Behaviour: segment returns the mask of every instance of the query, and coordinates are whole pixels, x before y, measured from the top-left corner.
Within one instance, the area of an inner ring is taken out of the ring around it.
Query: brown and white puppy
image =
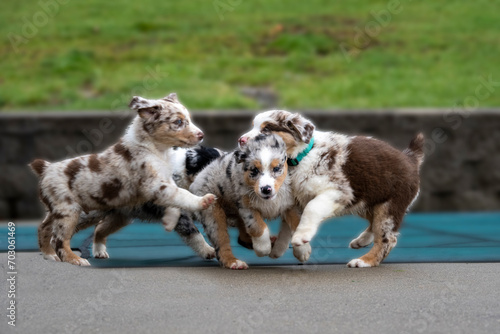
[[[188,191],[177,187],[172,179],[171,167],[167,159],[170,148],[174,146],[183,147],[194,146],[203,139],[203,134],[191,121],[188,111],[178,100],[176,94],[171,94],[162,99],[154,100],[134,97],[128,106],[139,113],[118,143],[99,154],[88,155],[53,163],[37,159],[29,165],[40,178],[40,196],[48,211],[47,216],[39,228],[39,245],[45,258],[67,262],[77,265],[90,265],[88,261],[71,252],[70,241],[82,211],[104,210],[127,206],[134,206],[149,201],[162,206],[177,207],[192,211],[207,209],[216,199],[211,193],[201,197],[195,196]],[[167,208],[163,219],[167,229],[173,229],[177,221],[170,220],[171,213]],[[127,217],[116,217],[116,219],[127,219]]]
[[[157,205],[151,202],[147,202],[138,206],[128,207],[126,206],[110,210],[94,210],[88,213],[81,213],[76,229],[79,231],[95,225],[92,253],[95,258],[105,259],[109,258],[106,243],[109,235],[118,231],[136,219],[148,222],[159,222],[165,215],[165,207]],[[172,168],[172,177],[179,188],[188,189],[198,173],[212,161],[223,154],[222,150],[200,146],[192,148],[180,148],[176,147],[170,150],[169,163]],[[215,257],[215,250],[206,241],[192,220],[191,214],[182,210],[176,210],[170,207],[171,219],[176,220],[177,224],[174,229],[186,244],[190,247],[201,257],[205,259],[211,259]]]
[[[252,130],[244,135],[239,140],[240,147],[244,147],[250,139],[262,133],[273,133],[282,137],[287,146],[287,152],[291,165],[289,171],[293,194],[303,210],[301,220],[292,238],[292,245],[297,246],[308,244],[314,236],[321,222],[328,218],[349,214],[357,214],[367,219],[370,224],[368,228],[349,244],[351,248],[365,247],[374,242],[373,248],[365,255],[348,263],[348,267],[377,267],[397,243],[398,230],[406,212],[418,195],[419,189],[419,169],[424,157],[423,150],[424,138],[422,134],[417,135],[411,142],[409,148],[402,152],[381,141],[369,137],[357,136],[348,136],[331,132],[316,131],[312,123],[300,115],[278,110],[261,113],[255,117]]]
[[[295,227],[301,219],[291,192],[290,181],[287,175],[286,148],[284,143],[278,135],[260,135],[248,141],[245,148],[225,155],[215,160],[199,173],[189,189],[195,194],[200,194],[208,191],[216,195],[217,199],[214,205],[206,210],[199,213],[197,218],[201,222],[208,237],[216,251],[216,255],[222,266],[232,269],[244,269],[248,268],[247,264],[234,256],[229,242],[228,227],[236,225],[240,230],[240,237],[248,233],[255,252],[258,256],[269,256],[276,258],[282,255],[288,247],[291,236],[289,225]],[[272,219],[280,216],[283,218],[281,230],[277,240],[272,248],[269,230],[263,219]]]

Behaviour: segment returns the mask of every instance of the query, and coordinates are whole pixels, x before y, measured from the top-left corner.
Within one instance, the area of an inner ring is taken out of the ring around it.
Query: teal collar
[[[310,152],[314,144],[314,137],[312,137],[308,146],[294,159],[287,159],[287,164],[290,166],[297,166],[302,159]]]

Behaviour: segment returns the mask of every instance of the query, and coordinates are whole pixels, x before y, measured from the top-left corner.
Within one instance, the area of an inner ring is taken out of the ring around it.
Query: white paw
[[[201,199],[200,205],[202,210],[204,210],[211,206],[215,201],[216,199],[215,195],[211,194],[205,194]]]
[[[94,243],[93,246],[93,254],[94,258],[106,259],[109,258],[109,255],[106,250],[107,249],[105,244],[99,243]]]
[[[252,238],[253,248],[257,256],[261,257],[266,256],[267,256],[271,253],[272,247],[269,229],[266,227],[262,235],[259,237]]]
[[[374,239],[374,234],[371,232],[362,232],[357,238],[352,240],[349,245],[349,247],[353,249],[357,249],[368,246],[368,245],[372,243]]]
[[[310,243],[307,243],[302,245],[293,247],[293,253],[296,258],[301,262],[305,262],[308,261],[312,252],[312,247],[311,249]]]
[[[78,257],[73,259],[72,259],[68,261],[70,263],[74,265],[83,266],[91,266],[91,265],[88,260]]]
[[[352,259],[347,265],[347,267],[354,268],[362,268],[371,267],[371,265],[365,262],[360,259]]]
[[[240,260],[236,260],[236,261],[232,263],[229,265],[229,269],[236,270],[243,270],[248,269],[248,265],[244,262]]]
[[[312,239],[315,233],[316,232],[310,229],[304,229],[302,230],[298,230],[293,234],[292,239],[291,241],[293,246],[300,246],[304,244],[309,243]]]
[[[212,259],[216,257],[216,253],[214,248],[210,246],[207,245],[199,254],[201,257],[208,260],[208,259]]]
[[[53,261],[57,262],[61,262],[60,258],[57,255],[53,254],[44,254],[43,256],[45,260]]]

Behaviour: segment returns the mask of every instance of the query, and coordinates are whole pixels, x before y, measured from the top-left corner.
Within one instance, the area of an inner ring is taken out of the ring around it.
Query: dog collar
[[[302,159],[310,152],[314,144],[314,137],[312,137],[309,144],[296,158],[292,159],[287,159],[287,164],[290,166],[297,166]]]

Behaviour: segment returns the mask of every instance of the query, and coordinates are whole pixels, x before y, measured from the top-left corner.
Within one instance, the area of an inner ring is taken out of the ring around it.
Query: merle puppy
[[[165,207],[156,205],[152,202],[148,202],[142,205],[131,207],[122,207],[106,211],[98,210],[87,213],[81,213],[77,227],[77,231],[92,226],[97,225],[94,232],[93,255],[96,258],[109,258],[106,245],[106,240],[109,235],[116,232],[123,227],[131,223],[133,219],[137,219],[148,222],[155,222],[160,221],[165,214]],[[198,173],[213,160],[221,156],[223,152],[217,149],[201,146],[189,149],[179,148],[174,148],[171,153],[171,159],[173,170],[172,177],[178,186],[184,189],[188,189]],[[215,257],[215,251],[205,240],[193,221],[191,215],[182,209],[177,215],[170,217],[178,222],[174,229],[188,246],[204,259],[210,259]],[[121,219],[126,216],[129,219]]]

